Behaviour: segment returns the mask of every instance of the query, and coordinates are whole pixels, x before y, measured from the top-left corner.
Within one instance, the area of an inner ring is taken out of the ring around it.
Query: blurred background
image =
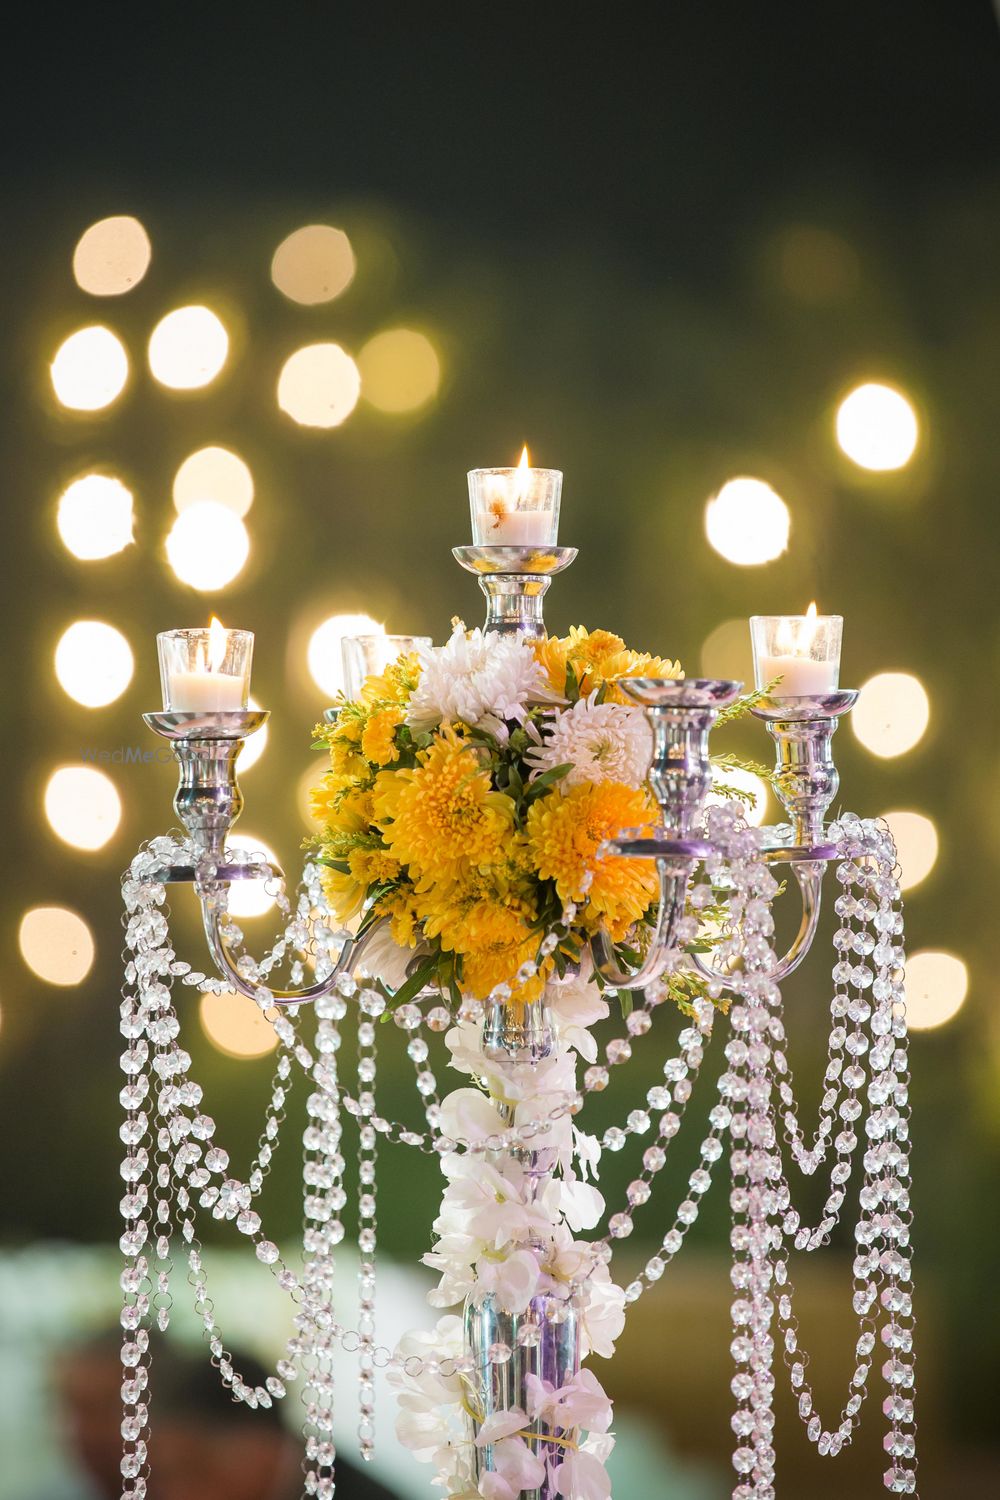
[[[987,1],[710,5],[672,3],[657,8],[324,6],[68,11],[11,37],[5,95],[2,378],[7,876],[0,898],[0,1113],[5,1185],[0,1206],[0,1500],[82,1494],[52,1363],[117,1320],[119,875],[139,842],[170,826],[174,773],[138,716],[159,704],[155,632],[210,619],[255,630],[254,695],[273,717],[245,754],[243,838],[297,870],[314,723],[339,686],[339,635],[368,621],[442,641],[454,613],[478,623],[483,601],[449,550],[470,537],[464,471],[531,458],[565,471],[561,538],[581,553],[547,598],[549,629],[602,625],[701,674],[749,677],[748,614],[819,609],[845,615],[843,683],[863,688],[859,708],[835,741],[845,807],[888,816],[901,846],[910,951],[923,1493],[983,1493],[1000,1482],[996,1429],[999,1084],[995,893],[1000,812],[996,706],[1000,347],[1000,43]],[[729,1492],[727,1205],[718,1191],[601,1377],[620,1402],[616,1494],[710,1500]],[[268,1091],[270,1038],[248,1003],[188,995],[185,1040],[237,1163],[249,1156]],[[385,1152],[379,1220],[389,1276],[380,1339],[427,1318],[418,1271],[440,1185],[431,1164]],[[796,1274],[821,1409],[840,1408],[852,1369],[849,1231]],[[786,1387],[778,1409],[783,1493],[815,1497],[880,1493],[882,1423],[875,1394],[858,1443],[830,1465],[807,1443]],[[222,1325],[263,1358],[281,1341],[284,1313],[223,1233],[211,1248]],[[830,951],[822,944],[789,989],[798,1076],[818,1102]],[[595,1126],[619,1120],[655,1078],[671,1023],[593,1108]],[[269,1234],[289,1237],[299,1223],[294,1159],[268,1182]],[[426,1493],[426,1476],[398,1456],[383,1403],[380,1476],[401,1495]],[[405,1056],[389,1037],[382,1076],[396,1113],[418,1115]],[[654,1200],[622,1255],[621,1282],[665,1232]],[[179,944],[195,966],[205,962],[189,892],[173,901]],[[614,1202],[635,1170],[629,1150],[607,1160],[601,1187]],[[669,1199],[686,1180],[700,1136],[694,1118],[679,1142]],[[762,729],[732,730],[726,747],[768,758]],[[262,902],[244,924],[259,950],[275,929]],[[198,1346],[194,1316],[171,1329],[178,1348]]]

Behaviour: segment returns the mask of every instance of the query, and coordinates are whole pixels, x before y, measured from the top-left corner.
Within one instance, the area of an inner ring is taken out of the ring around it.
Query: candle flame
[[[210,671],[220,671],[226,654],[228,639],[228,632],[219,620],[213,615],[209,628],[208,663]]]
[[[817,632],[817,607],[815,601],[811,601],[808,607],[799,634],[799,652],[803,655],[810,655]]]
[[[530,462],[529,451],[526,444],[523,447],[521,456],[517,467],[519,471],[526,471],[530,466]]]

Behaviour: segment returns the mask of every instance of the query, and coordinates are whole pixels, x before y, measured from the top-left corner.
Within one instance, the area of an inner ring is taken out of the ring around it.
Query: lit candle
[[[253,636],[250,632],[226,629],[214,616],[210,627],[166,632],[157,637],[165,711],[209,712],[246,708],[248,699]]]
[[[815,603],[811,603],[804,616],[758,616],[751,619],[756,687],[760,690],[776,678],[780,678],[774,693],[775,697],[786,698],[822,695],[838,688],[843,620],[841,616],[818,616]]]
[[[557,541],[562,475],[560,471],[530,467],[528,451],[525,445],[518,467],[473,470],[468,475],[474,544],[481,546],[554,546]]]

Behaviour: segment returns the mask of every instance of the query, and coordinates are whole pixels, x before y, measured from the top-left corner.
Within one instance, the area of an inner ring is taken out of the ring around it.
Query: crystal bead
[[[619,1239],[628,1237],[632,1233],[633,1223],[631,1216],[625,1213],[617,1213],[610,1218],[609,1225],[609,1230],[612,1236]]]

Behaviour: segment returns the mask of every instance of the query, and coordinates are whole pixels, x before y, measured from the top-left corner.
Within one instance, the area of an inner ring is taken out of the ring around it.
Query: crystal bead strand
[[[609,1221],[609,1237],[622,1239],[630,1235],[634,1226],[631,1210],[649,1201],[654,1179],[666,1163],[670,1142],[676,1137],[703,1059],[705,1042],[711,1035],[714,1010],[709,1002],[701,1001],[696,1004],[698,1026],[685,1028],[680,1035],[681,1055],[664,1063],[664,1074],[669,1083],[650,1089],[648,1100],[653,1107],[665,1109],[657,1124],[657,1143],[645,1149],[641,1174],[629,1184],[627,1191],[628,1210],[612,1215]],[[690,1195],[679,1205],[674,1225],[683,1224],[683,1231],[668,1235],[674,1253],[679,1249],[685,1233],[698,1216],[700,1199],[710,1186],[712,1165],[723,1153],[715,1129],[702,1143],[700,1164],[689,1177]],[[626,1299],[631,1303],[638,1299],[644,1289],[645,1273],[626,1287]],[[611,1150],[620,1149],[625,1140],[623,1131],[609,1143],[607,1131],[602,1143]],[[658,1279],[656,1266],[648,1281]]]
[[[731,1350],[738,1369],[732,1387],[739,1403],[731,1421],[737,1442],[732,1463],[739,1477],[732,1500],[774,1500],[773,1398],[771,1268],[773,1193],[770,1183],[777,1174],[774,1152],[776,1141],[771,1115],[771,1048],[768,1041],[769,1005],[777,996],[777,986],[767,977],[774,960],[765,932],[767,907],[759,895],[771,893],[769,873],[758,859],[754,835],[737,827],[728,842],[735,890],[729,903],[734,934],[740,928],[744,967],[732,1013],[733,1029],[745,1029],[750,1039],[736,1055],[734,1098],[746,1107],[735,1112],[730,1123],[734,1262],[732,1276],[735,1297],[731,1307],[734,1332]]]
[[[341,1151],[342,1136],[337,1056],[341,1043],[339,1024],[347,1010],[345,996],[354,993],[354,981],[345,975],[334,994],[316,1001],[316,1058],[312,1068],[313,1089],[307,1101],[308,1122],[303,1138],[304,1277],[305,1308],[298,1321],[301,1332],[297,1345],[303,1374],[305,1494],[325,1497],[334,1495],[336,1452],[333,1435],[334,1385],[333,1346],[343,1330],[335,1321],[333,1306],[334,1249],[345,1237],[340,1213],[347,1199],[343,1186],[344,1158]]]
[[[151,1136],[147,1108],[150,1089],[149,1050],[145,1037],[148,1009],[145,998],[147,978],[146,943],[148,924],[140,882],[126,878],[122,885],[126,908],[126,939],[131,954],[126,965],[119,1026],[127,1047],[121,1062],[126,1079],[119,1098],[126,1115],[119,1132],[126,1149],[120,1170],[127,1189],[119,1205],[124,1227],[119,1244],[126,1261],[120,1279],[123,1297],[120,1319],[122,1330],[122,1457],[120,1463],[123,1500],[144,1500],[148,1470],[148,1450],[144,1433],[148,1427],[148,1333],[151,1285],[148,1258],[142,1253],[147,1242]]]
[[[377,1056],[375,1019],[385,1010],[385,999],[375,988],[365,986],[360,993],[360,1006],[364,1018],[358,1025],[358,1070],[359,1098],[364,1110],[359,1126],[358,1168],[359,1176],[358,1220],[359,1269],[358,1273],[359,1305],[358,1331],[360,1336],[358,1355],[359,1448],[362,1461],[369,1462],[374,1458],[375,1420],[374,1366],[372,1360],[375,1337],[376,1255],[377,1235],[377,1133],[371,1121],[375,1111]]]

